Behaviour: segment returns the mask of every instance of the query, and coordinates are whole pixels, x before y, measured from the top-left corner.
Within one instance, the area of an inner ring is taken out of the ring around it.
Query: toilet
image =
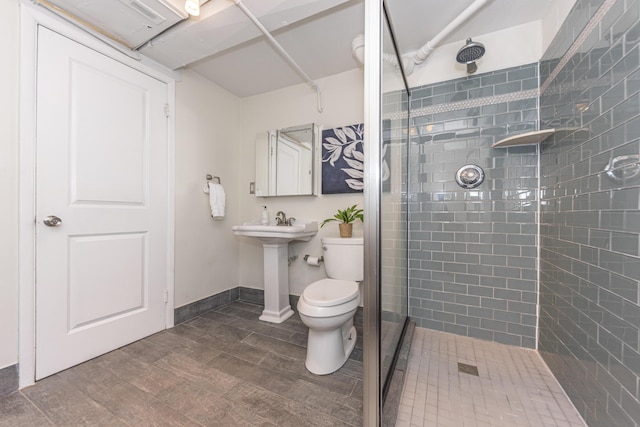
[[[345,363],[355,346],[357,334],[352,321],[360,301],[359,282],[363,281],[364,267],[363,238],[322,238],[324,264],[328,278],[317,281],[307,286],[300,297],[297,307],[301,320],[309,329],[307,351],[305,366],[311,372],[318,375],[325,375],[336,371]]]

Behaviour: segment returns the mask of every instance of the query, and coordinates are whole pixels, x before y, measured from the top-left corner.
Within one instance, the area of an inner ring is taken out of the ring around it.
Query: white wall
[[[0,128],[0,274],[0,369],[17,363],[18,337],[18,137],[18,4],[15,0],[0,0],[0,55],[2,66],[0,70]]]
[[[192,71],[184,71],[182,81],[176,84],[176,203],[175,276],[175,307],[181,306],[238,286],[238,239],[231,233],[231,227],[238,222],[240,201],[239,178],[241,121],[240,116],[240,99],[229,93]],[[203,192],[206,174],[219,176],[226,192],[226,217],[222,220],[214,221],[211,217],[208,195]]]
[[[305,83],[265,94],[242,99],[242,135],[241,160],[238,165],[238,175],[240,179],[240,222],[260,218],[260,205],[268,205],[272,219],[279,210],[299,219],[321,220],[333,216],[337,210],[358,203],[362,208],[363,198],[361,193],[351,194],[264,198],[259,198],[249,194],[249,183],[255,180],[255,137],[258,132],[302,124],[315,123],[326,129],[363,122],[363,70],[357,69],[319,80],[322,96],[324,112],[319,114],[316,107],[316,95]],[[299,295],[309,283],[327,276],[323,268],[309,266],[301,260],[305,254],[321,256],[320,236],[339,236],[336,223],[326,225],[310,242],[291,243],[288,252],[299,257],[290,267],[290,294]],[[239,238],[240,286],[263,289],[263,254],[261,245],[250,238]],[[362,225],[357,223],[353,232],[362,234]]]
[[[546,13],[543,19],[508,28],[498,31],[481,35],[473,36],[473,41],[483,43],[486,49],[485,55],[477,61],[478,69],[476,73],[484,73],[532,63],[539,61],[554,37],[573,6],[577,0],[559,0],[549,3]],[[466,40],[462,40],[439,46],[435,50],[422,65],[416,66],[412,74],[407,79],[410,87],[414,87],[458,78],[467,77],[466,65],[458,63],[455,59],[457,52],[464,44]],[[386,70],[393,70],[388,65]]]
[[[541,50],[542,48],[541,56],[547,50],[553,39],[576,2],[576,0],[558,0],[551,2],[541,23]]]
[[[536,21],[481,35],[473,35],[473,41],[483,43],[486,49],[485,55],[477,61],[478,70],[476,74],[484,73],[532,63],[539,61],[543,52],[541,21]],[[413,73],[407,77],[410,88],[464,77],[468,76],[466,69],[466,65],[458,63],[455,58],[459,49],[465,44],[465,39],[437,47],[424,63],[415,67]],[[385,91],[400,89],[394,77],[392,83],[385,80],[384,87]],[[385,64],[385,72],[393,72],[393,67]],[[413,57],[413,53],[408,56]]]

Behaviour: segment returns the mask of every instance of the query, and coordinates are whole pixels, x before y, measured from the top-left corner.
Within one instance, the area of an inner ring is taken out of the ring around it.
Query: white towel
[[[208,183],[209,191],[209,196],[211,211],[212,216],[214,220],[222,220],[225,215],[225,194],[224,189],[222,185],[217,183],[210,182]]]

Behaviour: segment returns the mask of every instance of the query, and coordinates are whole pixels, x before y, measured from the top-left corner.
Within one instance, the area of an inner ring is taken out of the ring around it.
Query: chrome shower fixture
[[[483,44],[478,42],[473,42],[471,38],[468,38],[465,45],[459,50],[456,56],[457,62],[467,65],[467,73],[471,74],[474,73],[477,69],[476,61],[482,57],[485,53],[485,48]]]
[[[455,177],[457,184],[461,187],[465,189],[472,189],[477,187],[483,183],[485,176],[484,170],[478,165],[469,164],[461,167],[456,173]]]

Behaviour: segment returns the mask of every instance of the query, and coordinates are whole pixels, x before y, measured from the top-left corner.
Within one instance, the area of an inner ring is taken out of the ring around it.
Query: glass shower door
[[[394,358],[401,339],[407,317],[408,282],[407,263],[407,154],[409,92],[405,85],[401,69],[388,60],[382,66],[382,157],[381,174],[382,182],[380,200],[380,304],[380,374],[383,386],[383,399],[394,363]],[[392,52],[397,61],[394,37],[390,23],[385,12],[386,22],[383,31],[383,52],[388,53]]]
[[[387,391],[397,353],[408,317],[408,237],[407,233],[408,213],[408,123],[409,93],[401,66],[398,65],[399,57],[391,24],[385,6],[383,32],[383,50],[385,57],[382,68],[382,101],[381,106],[382,128],[380,208],[380,371],[383,403]]]
[[[364,197],[365,215],[364,234],[365,240],[364,255],[365,267],[364,290],[364,346],[363,350],[364,366],[364,424],[368,426],[381,425],[384,415],[382,409],[389,386],[398,352],[408,320],[408,248],[407,225],[408,156],[409,90],[398,58],[396,46],[383,1],[379,0],[365,0],[365,42],[364,46],[365,68],[365,133],[368,139],[365,155],[365,182]]]

